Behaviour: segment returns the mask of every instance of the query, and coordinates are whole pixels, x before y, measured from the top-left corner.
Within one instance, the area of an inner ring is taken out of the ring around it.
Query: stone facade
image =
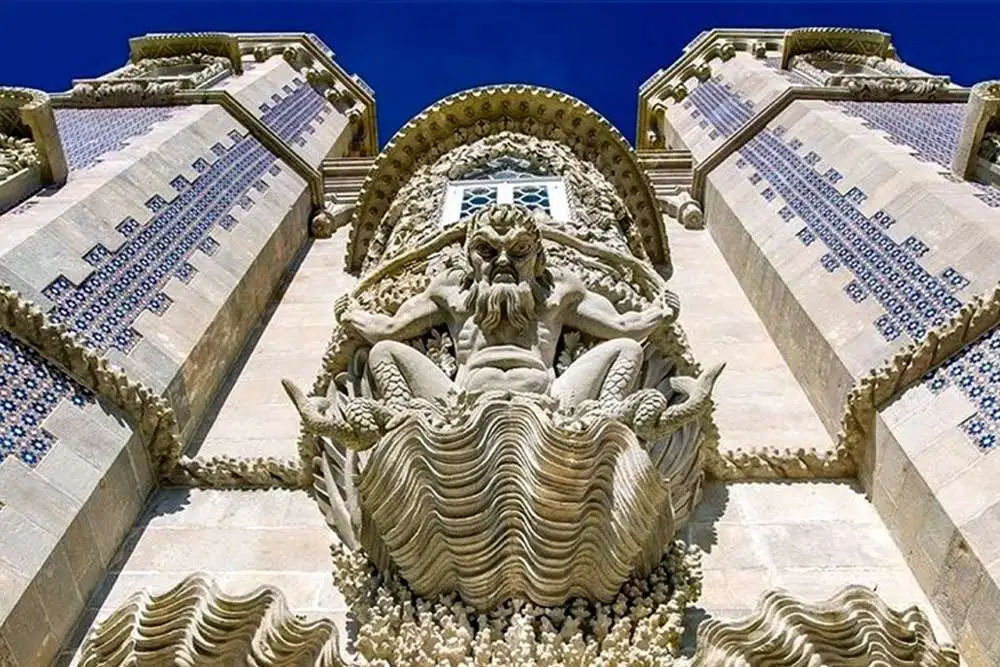
[[[1000,564],[996,440],[1000,433],[1000,297],[994,228],[1000,221],[996,83],[963,88],[901,62],[888,35],[875,30],[806,29],[704,32],[640,87],[636,148],[586,103],[532,86],[496,86],[457,93],[419,113],[379,151],[373,92],[313,34],[159,33],[131,40],[129,64],[60,93],[0,88],[0,665],[119,664],[146,650],[151,660],[292,665],[394,664],[540,664],[556,654],[563,664],[743,664],[763,651],[779,665],[878,657],[887,664],[1000,665]],[[793,644],[811,647],[794,659],[782,651]],[[160,640],[165,619],[179,631]]]

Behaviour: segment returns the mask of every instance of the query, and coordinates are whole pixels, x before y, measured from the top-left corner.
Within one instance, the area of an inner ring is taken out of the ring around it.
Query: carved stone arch
[[[513,131],[524,135],[562,142],[579,158],[593,164],[610,182],[636,221],[647,255],[669,275],[671,271],[668,246],[661,217],[651,187],[630,146],[618,130],[599,114],[581,101],[553,90],[523,85],[509,85],[479,88],[455,94],[433,105],[415,117],[398,132],[378,156],[362,188],[353,220],[347,260],[349,269],[359,271],[382,221],[400,190],[420,167],[434,161],[452,149],[503,131]]]
[[[422,243],[440,231],[437,224],[448,183],[466,178],[467,174],[502,156],[511,156],[534,163],[539,170],[563,179],[573,217],[563,224],[575,224],[567,232],[601,243],[619,252],[647,259],[641,228],[623,199],[608,179],[591,163],[577,158],[571,149],[559,141],[541,139],[515,132],[504,131],[454,149],[433,163],[419,167],[409,181],[399,189],[369,243],[363,267],[365,271],[396,256],[416,243]]]

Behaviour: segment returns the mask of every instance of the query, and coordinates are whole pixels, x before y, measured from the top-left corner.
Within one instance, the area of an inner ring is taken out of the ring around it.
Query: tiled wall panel
[[[842,288],[843,300],[835,306],[851,312],[851,305],[871,300],[878,304],[878,314],[870,323],[885,343],[884,356],[903,343],[922,340],[929,330],[946,322],[964,302],[998,277],[1000,270],[985,275],[980,266],[970,267],[978,276],[974,289],[959,256],[949,258],[949,250],[923,238],[922,221],[917,215],[897,216],[892,201],[875,210],[869,205],[870,193],[857,186],[845,187],[845,183],[857,181],[847,169],[853,165],[827,166],[835,147],[807,144],[785,125],[784,113],[741,149],[734,165],[759,192],[760,198],[776,207],[774,222],[790,227],[803,247],[823,246],[815,270],[847,278]],[[998,189],[975,183],[954,183],[945,173],[960,132],[964,104],[838,102],[827,106],[842,109],[848,116],[864,118],[864,125],[913,155],[913,171],[935,167],[930,177],[984,205],[985,216]],[[1000,430],[1000,412],[995,403],[1000,397],[991,381],[994,352],[985,339],[926,380],[933,391],[953,384],[981,409],[962,426],[983,450],[993,446]],[[732,91],[720,77],[695,88],[690,97],[691,106],[725,137],[733,133],[752,116],[753,107]],[[871,133],[862,140],[878,145],[879,136]],[[830,128],[844,138],[850,128]],[[877,351],[877,338],[868,344]]]

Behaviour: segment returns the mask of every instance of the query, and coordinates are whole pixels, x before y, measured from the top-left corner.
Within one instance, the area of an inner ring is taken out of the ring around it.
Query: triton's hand
[[[339,319],[339,324],[347,330],[356,334],[369,342],[374,343],[389,337],[389,328],[390,320],[387,316],[356,309],[343,313]]]
[[[679,316],[680,304],[677,295],[668,289],[664,288],[658,296],[655,302],[662,312],[661,317],[669,322],[673,322]]]

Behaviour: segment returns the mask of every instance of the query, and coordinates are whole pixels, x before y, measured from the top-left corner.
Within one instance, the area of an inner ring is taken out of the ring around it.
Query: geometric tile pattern
[[[539,210],[543,211],[547,214],[551,214],[549,197],[547,185],[539,184],[526,184],[513,187],[513,195],[514,203],[524,206],[530,210]]]
[[[968,280],[952,266],[939,273],[930,273],[919,260],[933,250],[913,235],[898,242],[887,233],[896,220],[883,210],[867,216],[858,209],[868,196],[856,187],[841,193],[836,186],[841,174],[817,168],[819,160],[800,155],[801,142],[780,128],[763,130],[739,151],[738,168],[747,170],[750,181],[763,179],[769,186],[760,192],[766,200],[765,191],[777,192],[786,204],[775,214],[787,223],[805,224],[795,234],[805,246],[819,238],[828,250],[819,261],[825,271],[848,270],[853,278],[844,289],[847,299],[858,304],[870,297],[882,306],[883,312],[872,324],[888,342],[905,335],[916,342],[924,338],[929,329],[942,324],[961,307],[962,301],[956,293],[968,286]],[[953,360],[947,371],[943,368],[926,379],[934,392],[952,383],[980,407],[980,412],[963,427],[981,448],[991,447],[1000,432],[1000,410],[993,406],[1000,388],[1000,361],[986,352],[1000,348],[1000,335],[995,342],[984,339]],[[753,111],[716,77],[694,88],[688,99],[720,133],[728,137],[749,119]],[[923,143],[924,154],[942,155],[933,137]]]
[[[951,163],[963,126],[965,110],[965,103],[920,103],[856,102],[843,101],[834,103],[848,115],[861,118],[865,126],[886,133],[885,139],[891,143],[912,148],[915,159],[934,163],[949,171],[939,172],[944,178],[965,185],[971,194],[992,208],[1000,207],[1000,188],[987,184],[963,180],[953,176],[950,171]]]
[[[977,412],[960,425],[962,429],[974,444],[985,451],[996,446],[1000,435],[1000,352],[1000,330],[994,329],[924,378],[924,385],[936,394],[950,384],[957,386],[977,407]]]
[[[48,312],[49,317],[77,335],[81,342],[101,354],[114,347],[128,354],[141,336],[132,326],[142,311],[164,314],[172,302],[161,290],[172,277],[187,282],[197,271],[189,260],[194,252],[214,254],[220,246],[219,230],[231,230],[238,220],[231,213],[236,205],[247,209],[254,204],[247,193],[267,189],[262,179],[281,170],[276,156],[251,136],[234,130],[225,142],[216,143],[207,156],[192,156],[196,177],[189,181],[180,174],[170,182],[175,193],[151,196],[145,203],[152,217],[144,223],[127,216],[115,225],[124,242],[113,251],[97,243],[84,254],[83,259],[95,270],[77,286],[61,274],[42,291],[55,304]],[[92,398],[85,390],[26,347],[0,331],[0,459],[13,454],[29,465],[36,465],[55,439],[39,425],[64,398],[81,405]],[[61,127],[71,128],[73,139],[63,144],[76,169],[84,168],[114,149],[162,116],[142,109],[102,109],[65,115],[59,110]],[[302,136],[328,109],[323,98],[302,91],[287,89],[285,97],[275,96],[274,103],[263,115],[262,121],[287,142],[302,144]],[[88,119],[100,123],[106,136],[98,139],[92,130],[78,126]]]
[[[194,251],[212,255],[218,247],[218,239],[211,236],[220,227],[230,229],[236,222],[230,211],[237,205],[247,209],[253,203],[247,194],[276,161],[276,157],[253,137],[234,131],[229,134],[229,147],[219,142],[212,146],[211,158],[201,157],[192,165],[198,175],[192,182],[178,176],[171,183],[177,194],[169,201],[157,194],[144,203],[153,216],[143,225],[130,217],[119,222],[117,229],[125,241],[113,252],[97,243],[83,258],[96,269],[77,286],[61,274],[42,291],[56,304],[48,313],[54,322],[62,323],[79,336],[83,343],[101,354],[114,347],[128,354],[142,336],[131,326],[144,309],[160,314],[170,305],[161,289],[172,276],[186,282],[197,272],[189,260]],[[283,140],[296,142],[314,117],[303,114],[303,96],[288,94],[264,113],[263,119]]]
[[[125,147],[130,139],[148,133],[154,123],[170,118],[178,110],[170,107],[140,107],[136,108],[56,109],[54,115],[70,172],[85,169],[99,162],[102,156]]]
[[[320,125],[324,121],[324,114],[332,109],[323,96],[296,76],[292,81],[293,85],[283,85],[282,90],[283,96],[276,93],[271,96],[271,104],[262,105],[260,109],[262,113],[260,120],[274,132],[287,142],[293,145],[305,146],[308,141],[304,135],[313,131],[308,125],[314,121]],[[282,109],[281,114],[275,114],[273,105],[279,105]]]
[[[498,190],[496,186],[473,185],[465,187],[462,192],[462,198],[460,208],[460,218],[465,218],[471,215],[480,209],[497,202]]]
[[[890,143],[910,146],[914,151],[913,156],[918,160],[935,162],[944,167],[950,167],[952,157],[962,129],[965,109],[965,103],[910,103],[838,101],[836,105],[847,115],[862,118],[864,126],[885,132]]]
[[[80,407],[94,401],[92,394],[30,348],[21,343],[4,331],[0,331],[0,464],[8,456],[15,456],[28,466],[34,467],[51,448],[55,441],[55,437],[40,425],[62,400],[68,399]]]

